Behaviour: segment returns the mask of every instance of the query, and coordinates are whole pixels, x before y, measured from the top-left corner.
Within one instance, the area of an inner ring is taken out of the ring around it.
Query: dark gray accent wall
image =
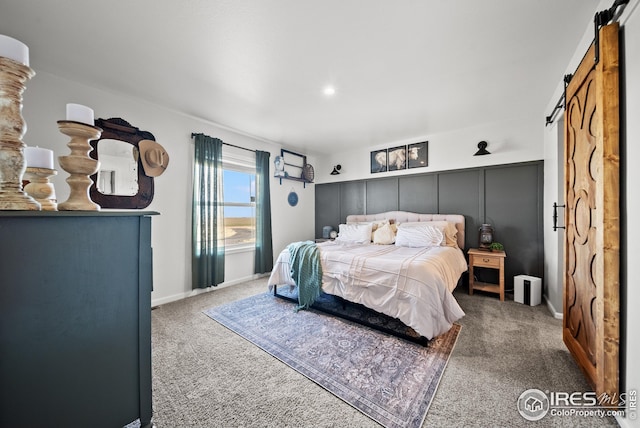
[[[465,248],[477,247],[478,243],[478,229],[483,222],[482,211],[483,196],[479,190],[479,186],[483,173],[483,169],[473,169],[469,170],[451,171],[438,174],[438,190],[437,194],[438,200],[438,213],[453,214],[461,214],[465,216]]]
[[[365,181],[349,181],[351,182],[332,183],[316,185],[315,192],[315,237],[322,237],[322,226],[331,225],[338,231],[338,225],[346,219],[346,216],[352,214],[364,214],[366,193]]]
[[[436,213],[438,209],[438,176],[434,174],[430,175],[419,174],[421,175],[416,175],[402,176],[399,180],[399,210],[411,212],[420,212],[420,211]]]
[[[393,177],[389,178],[366,181],[366,213],[375,213],[396,210],[398,205],[398,178]]]
[[[322,237],[322,227],[326,225],[332,225],[338,231],[336,221],[341,218],[341,214],[340,209],[341,205],[340,200],[340,188],[342,187],[341,183],[328,183],[330,184],[316,185],[315,190],[315,237]]]
[[[543,277],[543,221],[542,217],[543,185],[543,161],[531,162],[389,177],[316,185],[315,229],[317,238],[321,236],[323,226],[329,225],[337,230],[340,223],[344,223],[348,214],[372,214],[388,211],[399,210],[422,213],[463,214],[466,221],[466,249],[478,246],[478,230],[482,223],[490,223],[494,229],[495,240],[504,244],[507,254],[505,265],[506,289],[513,288],[513,276],[523,274]]]
[[[365,209],[366,187],[365,181],[353,181],[349,182],[340,183],[340,192],[339,196],[340,206],[340,218],[346,219],[346,216],[352,214],[365,214]]]
[[[543,167],[541,163],[487,169],[484,174],[485,216],[485,222],[490,223],[494,229],[494,240],[503,243],[507,251],[507,261],[505,265],[505,277],[512,279],[514,275],[525,273],[541,277],[544,271],[543,266],[542,194],[543,184]]]

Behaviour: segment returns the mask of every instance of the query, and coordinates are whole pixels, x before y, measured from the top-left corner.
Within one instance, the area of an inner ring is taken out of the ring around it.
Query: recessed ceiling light
[[[326,86],[323,91],[326,96],[333,96],[335,93],[335,88],[332,86]]]

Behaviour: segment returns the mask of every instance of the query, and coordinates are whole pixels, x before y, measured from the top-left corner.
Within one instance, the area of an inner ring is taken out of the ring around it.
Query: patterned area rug
[[[421,427],[457,339],[461,327],[456,323],[450,331],[431,340],[426,347],[344,320],[311,310],[294,311],[294,304],[277,298],[268,292],[204,311],[207,315],[256,345],[329,391],[366,415],[386,427]],[[386,317],[372,311],[370,317]]]

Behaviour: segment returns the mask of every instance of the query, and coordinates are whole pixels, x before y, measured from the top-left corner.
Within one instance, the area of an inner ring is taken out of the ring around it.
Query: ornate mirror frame
[[[91,176],[93,182],[90,188],[90,196],[92,200],[103,208],[128,209],[142,209],[147,207],[152,201],[154,194],[154,178],[146,175],[138,155],[137,166],[138,190],[137,194],[132,196],[106,195],[98,191],[97,186],[97,173]],[[95,119],[95,125],[103,129],[100,139],[89,141],[93,149],[90,153],[90,157],[99,160],[98,151],[99,142],[103,139],[108,139],[119,140],[130,144],[137,148],[141,140],[151,140],[155,141],[155,137],[149,131],[143,131],[120,118],[112,118],[108,119]]]

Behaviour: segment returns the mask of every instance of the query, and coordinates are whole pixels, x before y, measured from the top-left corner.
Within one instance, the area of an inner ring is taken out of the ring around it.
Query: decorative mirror
[[[97,176],[96,186],[98,191],[102,194],[106,195],[127,196],[135,196],[138,192],[139,187],[137,173],[138,172],[137,163],[139,155],[139,151],[135,146],[123,141],[111,139],[101,139],[98,148],[98,157],[100,160],[100,166]]]
[[[91,176],[93,183],[90,189],[90,196],[92,200],[103,208],[132,209],[139,209],[146,208],[152,201],[154,194],[154,179],[145,174],[140,158],[139,142],[143,140],[156,140],[150,132],[142,131],[120,118],[111,118],[109,119],[95,119],[95,125],[103,129],[101,137],[90,142],[93,149],[90,153],[91,157],[100,161],[100,167],[97,173]]]

